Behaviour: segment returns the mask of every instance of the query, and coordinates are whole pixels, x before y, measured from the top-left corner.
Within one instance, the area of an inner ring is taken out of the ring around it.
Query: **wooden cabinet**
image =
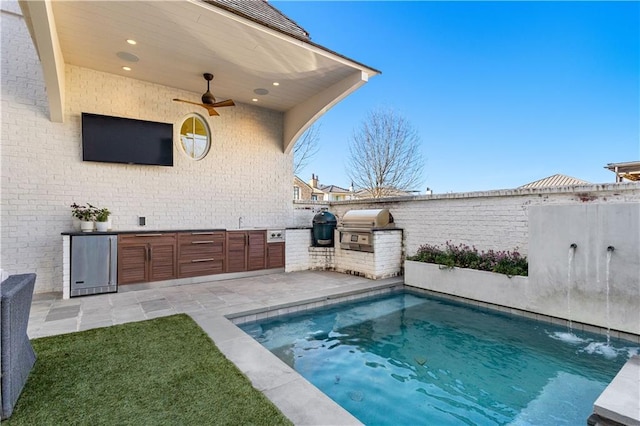
[[[202,232],[179,233],[177,241],[178,247],[178,278],[190,277],[216,274],[225,272],[225,231],[204,231]]]
[[[284,267],[284,242],[266,244],[266,230],[242,231],[223,231],[198,231],[191,232],[120,234],[118,238],[118,284],[121,285],[218,274],[226,272],[239,272]]]
[[[147,233],[145,234],[123,234],[118,236],[118,284],[122,285],[136,283],[166,280],[176,278],[176,233]]]
[[[266,231],[263,230],[259,231],[226,231],[226,272],[236,272],[249,271],[263,269],[266,267]]]
[[[273,268],[283,268],[285,265],[285,242],[277,242],[275,243],[267,243],[267,263],[266,268],[270,269]]]

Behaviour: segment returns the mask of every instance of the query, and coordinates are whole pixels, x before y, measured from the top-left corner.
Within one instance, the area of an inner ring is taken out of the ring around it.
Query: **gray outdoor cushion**
[[[36,274],[23,274],[21,275],[12,275],[0,284],[1,304],[0,312],[1,320],[0,353],[1,359],[1,416],[3,420],[11,416],[13,409],[26,382],[29,374],[35,363],[36,357],[27,334],[27,329],[33,292],[36,278]]]

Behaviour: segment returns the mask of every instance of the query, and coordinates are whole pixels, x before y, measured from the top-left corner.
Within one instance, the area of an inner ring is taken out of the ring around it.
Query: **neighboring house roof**
[[[619,182],[622,178],[633,181],[640,181],[640,161],[631,161],[633,162],[612,163],[608,163],[605,168],[615,173],[616,173],[616,181]]]
[[[553,187],[562,186],[583,185],[587,185],[591,183],[580,179],[579,179],[561,174],[557,174],[532,182],[526,184],[517,188],[534,188]]]
[[[309,33],[292,20],[264,0],[205,0],[205,2],[222,8],[239,15],[270,28],[284,33],[293,37],[307,41],[310,40]]]
[[[350,191],[341,187],[334,185],[322,185],[318,188],[322,191],[326,193],[350,193]]]
[[[294,175],[294,184],[296,184],[300,186],[303,186],[307,188],[312,191],[313,189],[310,185],[301,179],[297,176]]]

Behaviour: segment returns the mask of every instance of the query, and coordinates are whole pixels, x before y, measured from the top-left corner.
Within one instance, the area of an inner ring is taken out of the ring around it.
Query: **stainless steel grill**
[[[373,231],[377,229],[386,229],[395,227],[394,220],[388,209],[366,209],[364,210],[352,210],[347,212],[343,217],[339,228],[340,234],[340,245],[341,249],[369,252],[374,252],[373,241]]]

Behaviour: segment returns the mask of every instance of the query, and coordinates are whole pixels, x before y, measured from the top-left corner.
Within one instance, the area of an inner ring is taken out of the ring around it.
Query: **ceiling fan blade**
[[[213,103],[212,106],[215,107],[224,107],[235,106],[235,103],[230,99],[222,101]]]
[[[209,114],[209,116],[219,116],[219,113],[214,109],[212,105],[203,104],[199,104],[208,110]]]
[[[203,104],[186,100],[178,99],[176,98],[172,100],[174,101],[181,102],[191,104],[193,105],[204,106]]]
[[[181,102],[199,106],[204,108],[208,110],[209,114],[209,116],[219,116],[219,112],[218,114],[213,107],[213,105],[199,103],[175,98],[173,101]]]

